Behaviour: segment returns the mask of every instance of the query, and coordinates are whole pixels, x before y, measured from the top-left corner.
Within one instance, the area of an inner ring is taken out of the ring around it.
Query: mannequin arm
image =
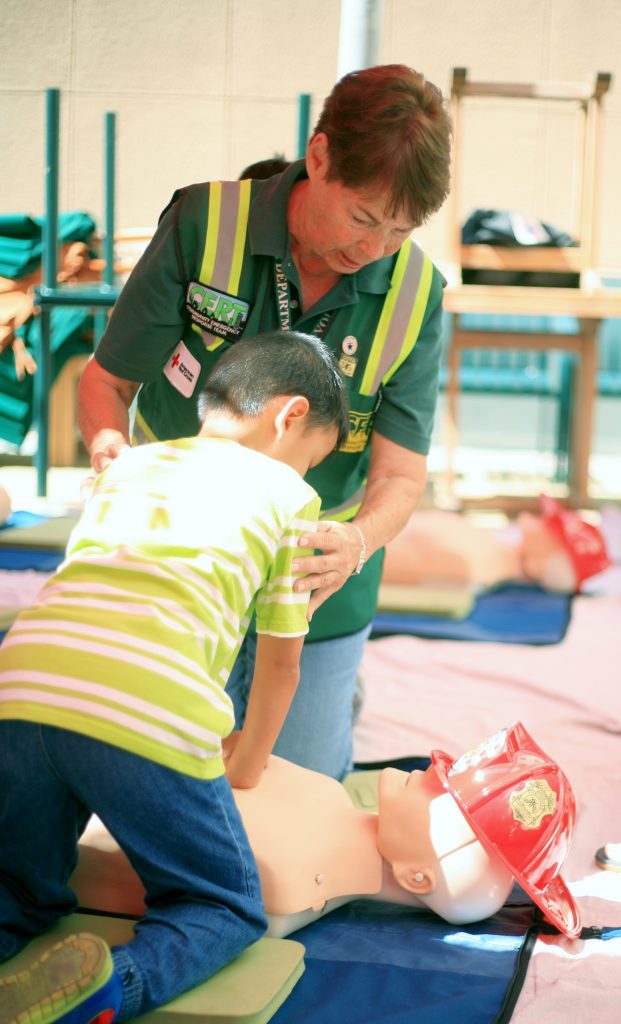
[[[296,691],[299,679],[299,663],[304,637],[281,638],[259,633],[257,640],[257,649],[253,679],[244,726],[226,763],[226,775],[232,786],[239,788],[252,788],[257,784],[283,724]]]

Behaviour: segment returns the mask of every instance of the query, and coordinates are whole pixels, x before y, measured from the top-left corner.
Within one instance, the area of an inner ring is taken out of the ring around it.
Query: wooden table
[[[448,363],[447,400],[447,485],[450,494],[454,485],[454,454],[458,441],[457,414],[461,352],[467,349],[490,349],[561,350],[577,355],[573,398],[569,474],[569,495],[572,506],[581,507],[589,506],[588,473],[597,382],[597,330],[602,319],[621,317],[621,291],[599,288],[589,289],[518,287],[460,284],[446,287],[444,295],[444,309],[454,316]],[[533,316],[567,316],[576,318],[579,327],[576,334],[550,332],[518,334],[514,332],[465,330],[459,322],[462,314],[503,314]]]

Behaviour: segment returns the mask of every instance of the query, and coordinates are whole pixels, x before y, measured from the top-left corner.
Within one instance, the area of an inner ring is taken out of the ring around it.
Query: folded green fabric
[[[31,425],[34,405],[34,378],[28,374],[21,380],[17,379],[12,351],[8,349],[0,355],[0,437],[14,445],[21,445]],[[92,350],[93,317],[88,309],[55,307],[51,313],[51,366],[52,382],[56,379],[68,359],[77,354],[90,354]],[[32,352],[35,361],[39,361],[41,337],[40,319],[32,317],[16,332],[23,340],[28,350]]]
[[[46,218],[33,218],[27,215],[0,215],[0,276],[13,279],[25,276],[33,271],[41,264],[43,251],[43,226]],[[96,224],[91,216],[81,211],[69,211],[58,215],[58,244],[80,241],[89,242],[96,230]]]

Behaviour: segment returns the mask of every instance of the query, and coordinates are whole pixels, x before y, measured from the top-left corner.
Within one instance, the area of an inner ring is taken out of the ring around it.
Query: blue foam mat
[[[548,592],[536,586],[509,584],[480,594],[470,615],[461,620],[421,614],[378,612],[373,619],[372,638],[395,634],[404,634],[430,638],[542,645],[558,643],[564,637],[571,615],[571,597]]]
[[[486,921],[466,926],[450,926],[430,912],[358,899],[290,936],[305,944],[305,972],[284,1005],[272,1019],[272,1024],[449,1024],[488,1024],[501,1019],[499,1015],[518,969],[518,958],[527,930],[533,921],[533,904],[506,906]]]
[[[43,572],[50,572],[55,570],[64,559],[64,552],[49,550],[37,550],[30,548],[0,548],[0,569],[7,570],[37,570]]]
[[[11,512],[4,523],[0,525],[0,531],[11,528],[32,527],[44,521],[47,517],[43,515],[22,510]]]
[[[53,572],[64,559],[64,551],[44,550],[35,549],[30,547],[6,547],[0,546],[0,570],[26,570],[30,569],[45,572]],[[5,522],[0,527],[0,531],[12,528],[27,528],[35,526],[49,518],[39,514],[19,510],[11,513]]]

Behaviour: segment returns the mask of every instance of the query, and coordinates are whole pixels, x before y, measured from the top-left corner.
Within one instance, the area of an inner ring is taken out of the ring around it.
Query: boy
[[[233,728],[233,711],[224,688],[254,608],[259,650],[246,722],[228,752],[227,776],[238,788],[255,786],[295,693],[309,598],[293,593],[292,565],[298,537],[318,520],[319,498],[301,477],[346,439],[349,424],[344,385],[330,353],[316,337],[276,332],[235,343],[204,383],[199,436],[127,450],[99,477],[69,544],[66,559],[30,609],[19,615],[0,651],[0,962],[10,957],[77,905],[67,880],[77,860],[76,842],[92,812],[99,816],[127,854],[146,888],[148,909],[129,945],[109,950],[101,940],[86,934],[64,941],[30,970],[0,983],[0,1021],[36,1019],[37,1024],[123,1021],[146,1013],[206,979],[260,936],[266,927],[255,863],[224,772],[221,741]]]

